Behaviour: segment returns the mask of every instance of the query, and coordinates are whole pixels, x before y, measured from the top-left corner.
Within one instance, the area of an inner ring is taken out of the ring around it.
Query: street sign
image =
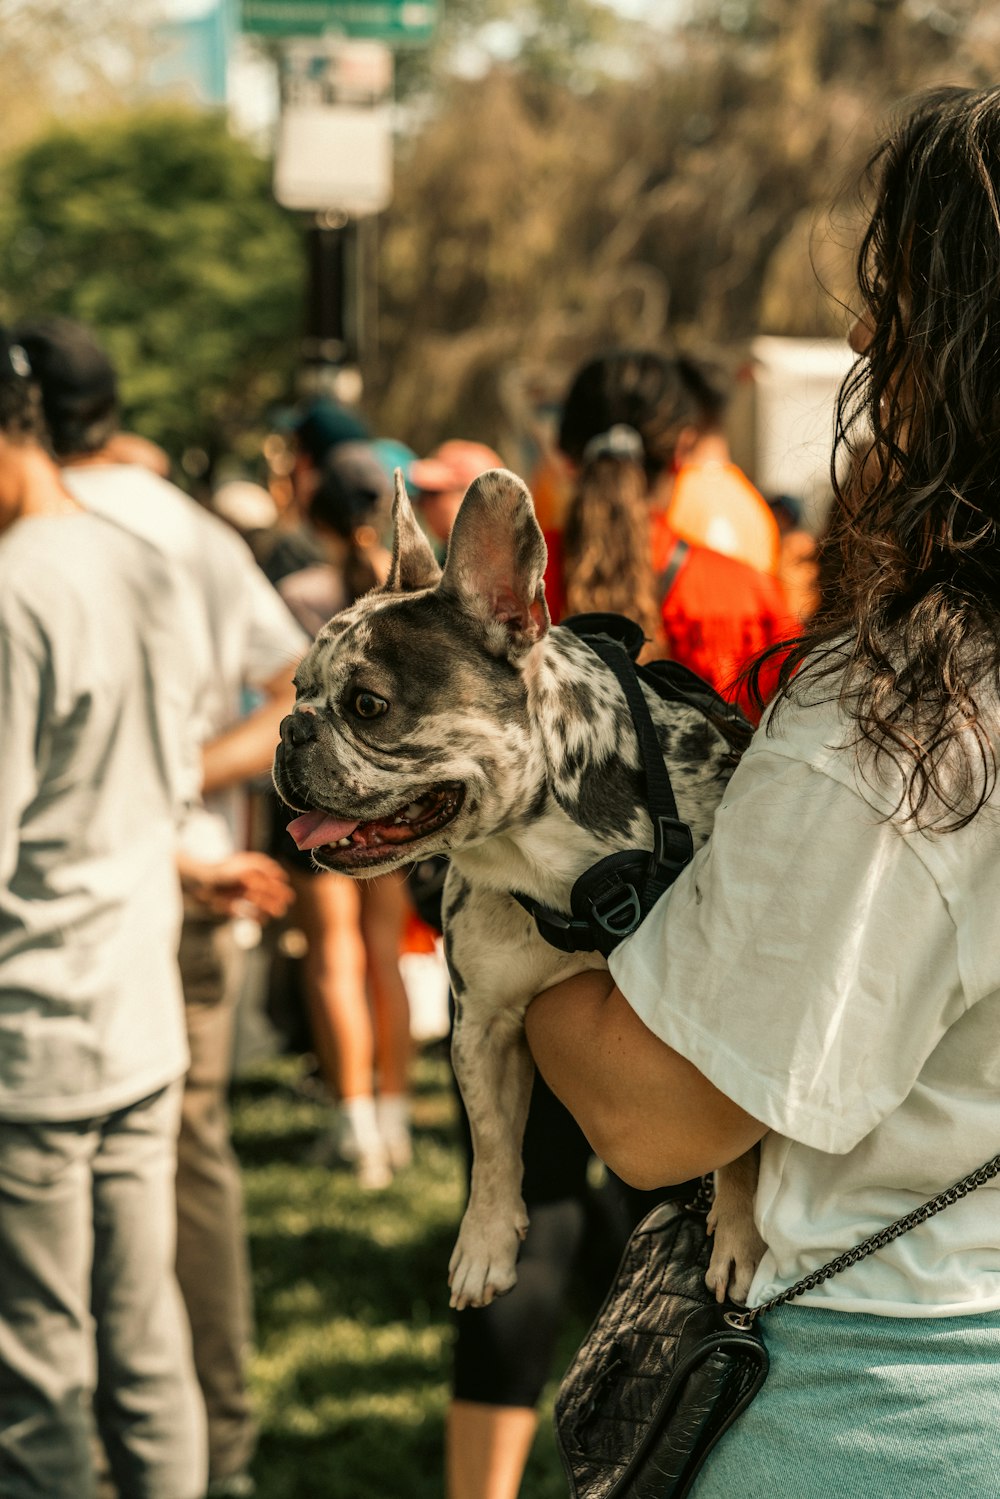
[[[291,210],[318,212],[339,211],[354,218],[383,212],[392,199],[392,125],[390,108],[303,104],[286,106],[281,113],[275,158],[274,193],[278,202]]]
[[[438,13],[438,0],[241,0],[242,31],[279,38],[316,35],[332,32],[351,38],[372,39],[396,45],[423,45],[431,41]]]
[[[274,191],[277,201],[289,209],[319,213],[338,212],[355,218],[383,212],[392,198],[392,53],[384,43],[325,36],[317,39],[293,39],[284,46],[281,62],[281,111],[275,154]]]

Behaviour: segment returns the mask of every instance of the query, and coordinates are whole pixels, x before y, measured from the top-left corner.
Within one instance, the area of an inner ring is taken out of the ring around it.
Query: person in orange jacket
[[[762,650],[797,631],[782,584],[775,570],[780,552],[779,528],[766,502],[747,481],[735,482],[736,466],[723,464],[720,407],[709,400],[710,382],[693,361],[644,350],[616,350],[588,363],[578,372],[566,397],[560,428],[559,444],[576,474],[564,532],[547,534],[550,556],[545,588],[552,616],[605,609],[629,615],[642,625],[650,643],[646,654],[678,660],[751,712],[740,673]],[[692,456],[705,467],[698,480],[704,515],[682,513],[683,532],[674,521],[679,479],[691,468]],[[756,546],[775,565],[762,568],[746,560]],[[718,503],[715,509],[706,475],[718,468]],[[700,541],[695,534],[731,544],[740,556]]]

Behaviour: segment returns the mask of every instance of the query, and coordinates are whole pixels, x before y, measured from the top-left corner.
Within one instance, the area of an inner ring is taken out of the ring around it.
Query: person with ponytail
[[[857,259],[860,312],[849,339],[858,358],[840,394],[834,473],[843,475],[836,515],[837,583],[781,661],[775,698],[730,783],[711,838],[635,932],[611,954],[609,975],[585,974],[539,995],[526,1012],[527,1036],[541,1071],[605,1160],[626,1179],[644,1188],[713,1170],[761,1142],[755,1220],[765,1248],[747,1303],[756,1308],[796,1286],[796,1299],[768,1309],[758,1322],[772,1365],[766,1386],[709,1455],[691,1490],[692,1499],[929,1496],[954,1499],[997,1493],[1000,1340],[1000,783],[1000,89],[940,89],[917,100],[888,130],[870,162],[868,224]]]
[[[770,556],[770,540],[777,546],[777,525],[766,504],[744,478],[739,486],[721,460],[699,465],[699,506],[685,503],[683,533],[674,522],[679,482],[688,467],[681,459],[708,443],[714,453],[724,441],[718,426],[720,397],[710,402],[706,393],[714,388],[705,369],[685,356],[668,358],[650,350],[615,350],[585,364],[572,382],[564,403],[558,444],[576,473],[562,537],[547,535],[550,557],[545,586],[553,618],[596,610],[626,614],[641,625],[647,638],[646,658],[665,656],[682,662],[749,711],[740,673],[761,652],[795,630],[782,585],[773,571],[750,563],[744,556]],[[718,511],[713,513],[713,473],[718,483]]]

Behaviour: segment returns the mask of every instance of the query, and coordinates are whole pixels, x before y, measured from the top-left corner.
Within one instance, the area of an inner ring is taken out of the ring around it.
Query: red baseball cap
[[[498,454],[486,445],[454,438],[443,443],[425,459],[417,459],[411,466],[408,479],[417,490],[429,493],[438,493],[459,490],[464,491],[475,479],[488,470],[505,466]]]

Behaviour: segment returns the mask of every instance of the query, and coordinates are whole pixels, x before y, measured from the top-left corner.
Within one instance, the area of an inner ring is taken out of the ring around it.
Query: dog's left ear
[[[441,570],[428,540],[416,519],[407,493],[402,469],[396,468],[395,473],[395,493],[392,513],[394,532],[392,561],[385,588],[389,592],[412,592],[435,587],[441,579]]]
[[[544,574],[547,557],[544,540],[536,519],[531,495],[524,483],[507,469],[494,469],[478,477],[468,489],[453,528],[440,591],[457,599],[465,610],[483,622],[490,649],[497,655],[507,654],[512,660],[525,654],[549,630],[550,618],[544,595]]]

